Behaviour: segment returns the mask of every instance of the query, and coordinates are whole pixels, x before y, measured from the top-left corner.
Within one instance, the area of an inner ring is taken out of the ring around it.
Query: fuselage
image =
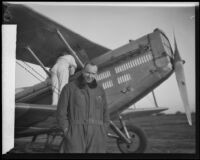
[[[144,36],[136,40],[132,41],[125,45],[115,50],[109,52],[93,60],[93,62],[99,66],[99,75],[97,76],[97,80],[102,86],[105,90],[107,96],[107,100],[110,111],[111,117],[112,117],[126,109],[150,92],[168,78],[172,74],[173,70],[173,55],[172,51],[171,46],[167,38],[162,31],[157,29],[152,33]]]

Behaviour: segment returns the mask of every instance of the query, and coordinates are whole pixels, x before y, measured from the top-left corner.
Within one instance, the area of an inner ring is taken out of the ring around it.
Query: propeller
[[[191,114],[189,103],[187,91],[185,80],[184,70],[183,65],[185,62],[185,61],[181,59],[177,46],[176,40],[175,38],[175,34],[174,37],[174,65],[176,78],[179,90],[181,96],[185,111],[189,125],[192,125]]]

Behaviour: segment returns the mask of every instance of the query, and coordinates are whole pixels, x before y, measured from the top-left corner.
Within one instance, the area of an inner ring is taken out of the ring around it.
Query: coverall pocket
[[[64,134],[64,137],[67,138],[71,135],[68,134],[70,134],[72,127],[71,129],[71,125],[70,124]]]
[[[69,127],[64,133],[64,137],[66,138],[67,137],[69,132]]]
[[[76,96],[74,97],[79,97],[74,99],[74,103],[79,106],[81,106],[85,104],[85,99],[83,95],[77,91],[76,92]]]
[[[102,127],[104,140],[106,141],[107,133],[107,128],[103,125]]]

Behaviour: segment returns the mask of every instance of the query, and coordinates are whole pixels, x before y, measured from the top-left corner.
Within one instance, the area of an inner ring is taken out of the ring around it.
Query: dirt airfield
[[[140,118],[130,119],[133,124],[138,126],[142,128],[145,132],[148,139],[148,145],[145,153],[191,153],[195,154],[195,141],[196,143],[195,136],[196,132],[195,131],[195,114],[192,115],[192,119],[193,125],[189,126],[187,122],[185,114],[176,114],[174,115],[165,115],[149,116]],[[52,146],[46,148],[45,145],[46,135],[40,135],[35,142],[31,144],[31,137],[21,138],[15,139],[15,144],[14,153],[58,153],[59,148],[59,144],[61,140],[60,136],[56,138]],[[115,140],[108,137],[107,148],[107,153],[120,153]]]

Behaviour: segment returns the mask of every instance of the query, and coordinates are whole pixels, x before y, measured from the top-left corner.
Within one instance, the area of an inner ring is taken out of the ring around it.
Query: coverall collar
[[[90,83],[85,82],[83,75],[81,74],[77,79],[77,83],[80,89],[81,88],[82,89],[87,86],[92,89],[92,88],[96,88],[97,87],[97,83],[95,79]]]

